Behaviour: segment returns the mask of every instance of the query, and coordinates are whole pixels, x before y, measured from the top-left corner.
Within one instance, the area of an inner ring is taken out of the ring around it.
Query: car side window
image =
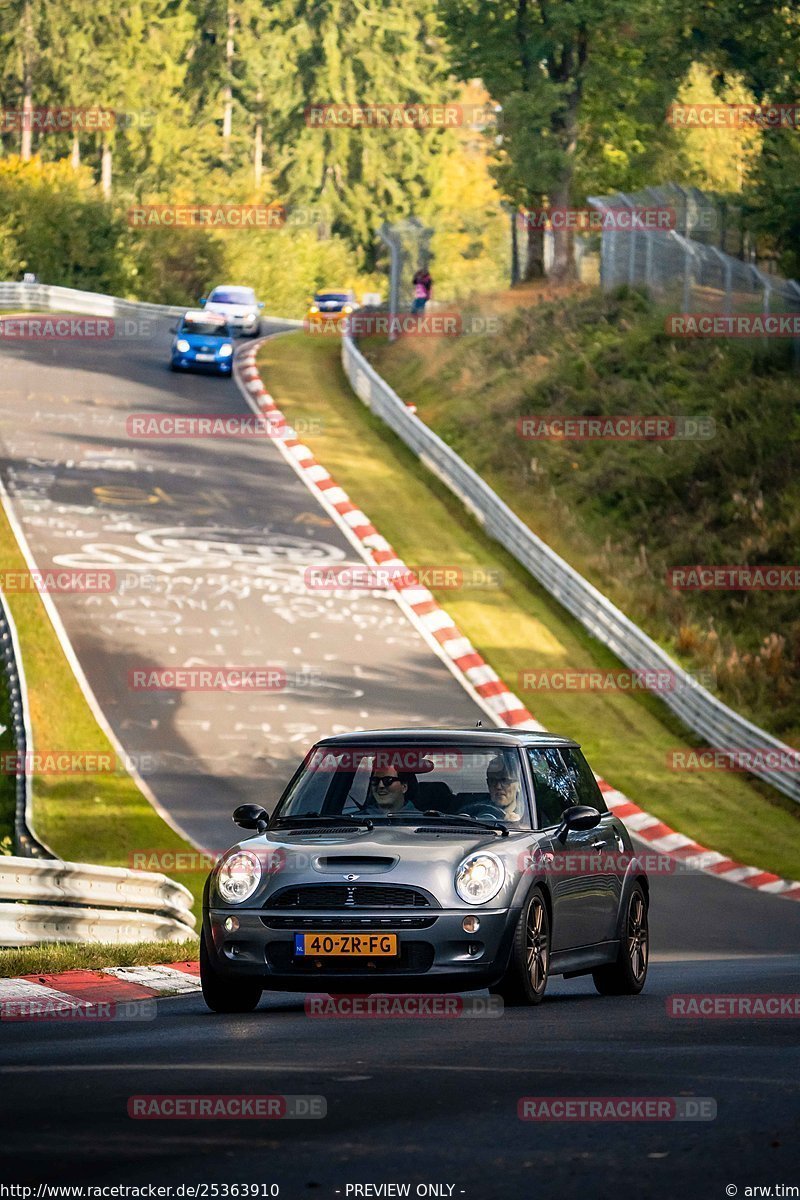
[[[574,797],[575,788],[567,773],[560,751],[554,747],[528,748],[527,753],[532,773],[539,828],[545,828],[559,824],[564,810],[577,802]]]
[[[574,803],[588,805],[605,814],[608,810],[599,787],[588,763],[581,751],[576,749],[567,749],[562,751],[568,771],[576,786],[576,798]]]

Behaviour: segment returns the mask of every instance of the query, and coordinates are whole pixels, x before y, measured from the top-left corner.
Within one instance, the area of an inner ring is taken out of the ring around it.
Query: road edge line
[[[130,765],[129,756],[114,732],[97,699],[74,650],[60,615],[49,593],[42,590],[39,595],[62,650],[90,710],[98,726],[108,739],[118,758],[124,762],[127,773],[157,814],[171,829],[196,849],[204,850],[162,806],[136,767]],[[23,529],[14,511],[12,501],[0,477],[0,502],[20,550],[30,571],[35,572],[39,570]]]

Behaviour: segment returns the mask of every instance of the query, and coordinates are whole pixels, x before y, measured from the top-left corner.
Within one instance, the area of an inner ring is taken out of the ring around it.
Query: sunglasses
[[[370,782],[372,787],[379,787],[388,788],[396,783],[401,782],[397,776],[373,776]]]
[[[499,776],[493,776],[488,776],[488,781],[489,785],[508,785],[516,782],[515,777]]]

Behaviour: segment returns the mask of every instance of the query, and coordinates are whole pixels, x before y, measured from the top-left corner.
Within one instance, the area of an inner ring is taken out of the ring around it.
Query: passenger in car
[[[418,815],[419,811],[411,801],[416,790],[416,777],[410,773],[400,772],[391,765],[374,772],[370,778],[368,798],[362,812],[369,813],[401,814],[406,812]]]

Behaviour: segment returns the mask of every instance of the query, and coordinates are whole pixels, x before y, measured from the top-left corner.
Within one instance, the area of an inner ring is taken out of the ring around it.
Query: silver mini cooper
[[[206,884],[200,958],[203,994],[208,1007],[222,1013],[254,1010],[264,990],[339,994],[467,991],[487,987],[509,1004],[536,1005],[543,999],[549,975],[590,975],[601,994],[636,994],[643,988],[648,967],[648,882],[624,825],[608,811],[592,772],[576,741],[535,731],[480,729],[385,730],[328,737],[315,745],[287,786],[271,817],[256,804],[239,806],[233,820],[252,834],[230,849],[214,867]]]

